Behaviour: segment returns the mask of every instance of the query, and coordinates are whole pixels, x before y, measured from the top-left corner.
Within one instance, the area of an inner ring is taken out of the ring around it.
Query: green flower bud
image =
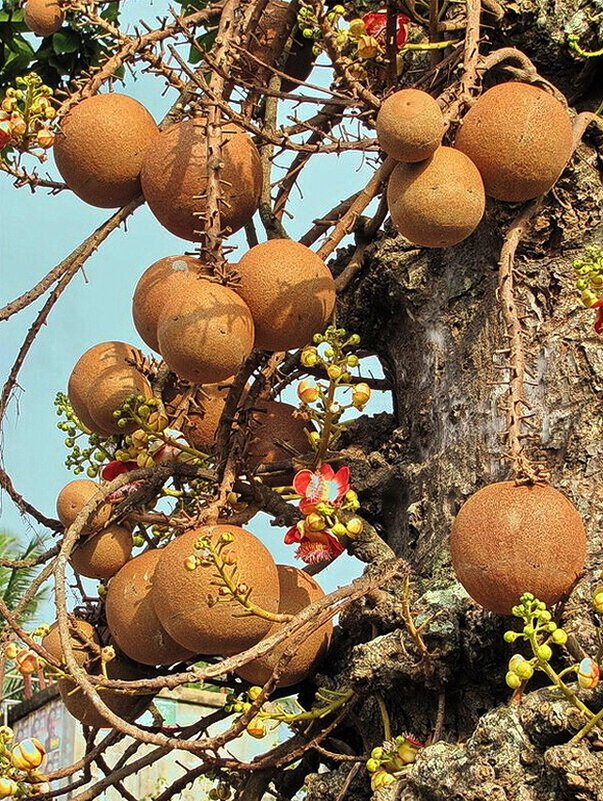
[[[559,645],[563,645],[567,642],[568,638],[567,633],[563,629],[557,628],[552,634],[551,639],[555,644]]]
[[[520,635],[517,633],[513,631],[506,631],[503,636],[504,641],[508,643],[513,643]]]
[[[366,766],[367,770],[372,773],[373,773],[379,768],[380,764],[376,759],[372,758],[367,761]]]
[[[543,644],[536,649],[536,654],[539,659],[543,661],[548,661],[552,658],[553,652],[549,645]]]
[[[379,760],[383,758],[383,748],[379,746],[372,749],[371,753],[371,757],[376,760]]]
[[[518,689],[521,685],[522,681],[518,675],[514,672],[509,671],[505,677],[506,684],[512,689]]]

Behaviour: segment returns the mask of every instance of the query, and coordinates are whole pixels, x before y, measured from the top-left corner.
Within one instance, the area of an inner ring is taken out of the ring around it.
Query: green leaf
[[[217,28],[214,28],[200,35],[196,40],[197,44],[206,52],[209,52],[214,45],[217,34]],[[189,53],[189,63],[193,65],[197,64],[202,60],[202,56],[195,46],[191,46]]]
[[[57,32],[52,35],[52,46],[55,54],[60,55],[77,52],[80,46],[81,38],[73,29],[66,28]]]
[[[110,2],[101,14],[101,17],[106,20],[113,23],[117,22],[119,14],[119,2]]]

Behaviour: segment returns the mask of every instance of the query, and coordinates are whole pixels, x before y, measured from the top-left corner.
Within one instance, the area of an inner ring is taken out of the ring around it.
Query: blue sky
[[[63,295],[34,344],[19,377],[20,388],[12,400],[2,431],[2,459],[17,489],[46,514],[53,517],[56,495],[73,476],[65,467],[64,435],[57,428],[53,400],[57,391],[65,391],[69,374],[80,355],[90,346],[106,340],[124,340],[149,351],[138,336],[131,319],[131,299],[135,285],[143,271],[158,258],[183,253],[190,245],[165,231],[143,205],[128,222],[127,229],[114,232],[88,262]],[[53,197],[43,190],[14,189],[7,175],[0,174],[0,206],[3,221],[0,230],[0,305],[5,304],[32,286],[109,216],[109,211],[88,206],[68,191]],[[295,218],[285,224],[292,238],[300,236],[316,218],[364,184],[371,171],[359,154],[316,156],[300,181],[303,198],[294,195]],[[0,375],[5,376],[30,325],[47,296],[42,297],[23,312],[0,325]],[[162,97],[158,78],[143,75],[137,82],[128,77],[125,86],[116,85],[116,90],[138,98],[158,121],[176,98],[172,90]],[[2,495],[0,511],[1,526],[23,541],[42,530],[35,522],[21,516],[8,497]],[[248,526],[269,545],[277,562],[295,563],[292,547],[282,544],[284,531],[270,527],[262,514]],[[318,578],[326,592],[360,574],[363,565],[343,555]],[[150,19],[168,5],[164,2],[146,3],[124,3],[125,19],[134,20],[134,7]],[[391,408],[387,394],[382,393],[371,402],[369,413]],[[227,242],[240,248],[230,257],[234,262],[246,249],[244,237],[236,235]],[[50,156],[45,168],[52,177],[60,177]],[[316,70],[314,80],[328,80],[326,69]],[[373,375],[381,375],[375,359],[369,364]],[[31,169],[35,160],[27,156],[24,165]]]

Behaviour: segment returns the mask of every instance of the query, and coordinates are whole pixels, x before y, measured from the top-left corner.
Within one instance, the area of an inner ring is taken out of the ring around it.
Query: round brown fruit
[[[150,594],[155,568],[162,552],[158,549],[148,551],[127,562],[110,581],[106,597],[105,606],[108,627],[118,646],[131,658],[137,662],[148,665],[170,665],[191,658],[194,654],[181,646],[170,637],[160,623],[150,600]]]
[[[122,207],[141,193],[140,172],[145,152],[158,133],[157,125],[145,107],[132,98],[116,93],[110,93],[87,98],[73,107],[63,119],[57,132],[54,147],[55,160],[60,173],[71,190],[83,200],[91,205],[103,208]]]
[[[191,256],[184,255],[168,257],[158,260],[145,271],[138,282],[134,294],[132,307],[134,324],[139,334],[145,343],[158,353],[159,347],[157,339],[157,328],[164,309],[168,304],[174,292],[178,292],[181,287],[188,287],[205,268],[198,259]]]
[[[92,702],[71,679],[62,678],[57,682],[62,701],[71,715],[85,725],[97,728],[107,728],[112,726],[94,706]],[[113,713],[126,720],[134,720],[148,707],[154,696],[131,695],[113,690],[101,690],[99,694],[102,700]],[[145,671],[119,655],[107,663],[107,677],[114,680],[135,681],[146,677]],[[100,675],[100,669],[95,669],[92,675]]]
[[[202,198],[207,188],[209,170],[205,120],[196,118],[177,123],[162,131],[148,151],[141,172],[141,182],[145,199],[156,218],[166,229],[177,236],[193,241],[198,240],[202,223],[197,215],[205,211],[206,205]],[[221,226],[235,232],[251,220],[258,206],[262,183],[261,163],[258,151],[243,129],[233,123],[227,122],[222,125],[223,137],[221,156],[220,182],[222,187]]]
[[[309,424],[303,418],[292,416],[296,409],[292,405],[272,400],[258,401],[258,411],[254,412],[253,419],[259,422],[257,426],[253,428],[254,435],[250,442],[247,453],[250,466],[254,469],[261,464],[267,464],[291,459],[291,452],[280,445],[278,441],[286,443],[296,451],[303,454],[309,450],[309,444],[304,429]],[[287,483],[282,478],[279,483]]]
[[[68,384],[68,394],[69,400],[78,418],[90,431],[95,430],[95,424],[87,407],[87,396],[91,385],[106,370],[117,365],[126,366],[136,359],[138,352],[134,347],[123,342],[109,341],[91,347],[82,355],[72,370]]]
[[[552,605],[568,594],[583,569],[586,553],[586,535],[579,512],[562,493],[547,485],[518,486],[513,482],[501,482],[486,486],[470,497],[462,506],[453,525],[451,540],[452,560],[457,577],[471,596],[484,607],[500,614],[508,614],[524,592],[530,592],[548,605]]]
[[[465,116],[456,138],[455,147],[467,155],[476,165],[482,176],[487,194],[499,200],[517,202],[526,201],[547,192],[560,176],[572,153],[572,124],[566,109],[555,97],[534,85],[517,82],[506,82],[491,88],[481,96]]]
[[[293,656],[286,665],[277,682],[277,687],[288,687],[298,683],[314,672],[327,651],[332,633],[332,622],[328,621],[303,639],[296,647]],[[280,585],[280,594],[279,613],[295,615],[312,603],[324,597],[324,593],[314,579],[304,572],[294,567],[277,565]],[[287,647],[287,640],[267,654],[237,669],[236,673],[251,684],[262,685],[269,679],[280,657]],[[273,636],[283,624],[275,623],[265,637]]]
[[[79,666],[87,669],[98,657],[90,643],[100,645],[100,641],[97,633],[93,626],[85,620],[69,617],[68,619],[70,630],[70,640],[75,661]],[[60,640],[58,623],[54,622],[42,642],[43,648],[60,664],[64,666],[66,662]]]
[[[254,338],[254,322],[250,311],[245,302],[231,289],[215,282],[199,278],[184,286],[179,286],[164,310],[157,329],[157,336],[160,352],[167,365],[178,377],[196,384],[212,384],[226,379],[236,373],[252,351]]]
[[[133,545],[131,532],[125,526],[111,525],[99,533],[90,535],[83,541],[78,543],[71,553],[70,564],[78,574],[86,577],[104,580],[109,579],[121,569],[130,557]]]
[[[70,527],[81,510],[100,490],[100,485],[93,481],[85,479],[77,479],[68,483],[60,492],[57,498],[56,507],[58,518],[65,528]],[[95,512],[85,526],[80,536],[84,536],[103,527],[109,520],[111,513],[111,505],[104,502]]]
[[[436,100],[427,93],[420,90],[410,88],[398,91],[388,97],[381,105],[376,122],[376,128],[380,146],[386,154],[401,162],[416,162],[429,158],[440,145],[445,129],[445,123],[442,112]]]
[[[206,384],[201,389],[202,393],[198,404],[190,409],[182,426],[182,432],[189,443],[203,453],[210,453],[214,444],[215,436],[229,391],[230,387],[219,384]]]
[[[116,419],[113,414],[130,395],[142,395],[149,398],[153,396],[152,389],[147,379],[134,367],[117,365],[107,369],[95,380],[91,383],[86,398],[86,404],[94,425],[92,430],[104,434],[126,433],[138,427],[134,421],[128,423],[124,428],[120,428]]]
[[[470,235],[481,221],[485,207],[485,194],[482,180],[476,166],[462,152],[446,147],[439,147],[428,160],[413,164],[398,163],[391,175],[387,191],[387,202],[394,226],[407,239],[413,244],[425,247],[448,247],[456,244]]]
[[[235,600],[217,601],[219,589],[217,569],[213,563],[190,570],[185,567],[185,561],[189,556],[201,554],[195,548],[195,541],[205,536],[217,547],[223,534],[232,535],[235,540],[225,545],[221,555],[235,561],[234,565],[228,567],[229,573],[234,567],[238,582],[247,584],[251,591],[250,602],[271,613],[276,613],[279,601],[279,582],[277,568],[269,552],[256,537],[239,527],[227,525],[217,525],[197,528],[183,534],[163,548],[154,574],[151,599],[160,622],[174,640],[196,654],[229,656],[249,648],[265,636],[271,626],[271,621],[256,615],[246,615],[244,607]]]
[[[23,16],[25,24],[28,29],[39,36],[46,37],[60,30],[65,20],[65,13],[56,0],[27,0],[23,9]]]
[[[273,239],[252,247],[242,258],[235,268],[241,280],[236,290],[249,306],[256,328],[255,347],[263,350],[284,351],[306,345],[314,333],[322,331],[333,310],[335,303],[335,284],[330,271],[319,256],[302,244],[286,239]]]

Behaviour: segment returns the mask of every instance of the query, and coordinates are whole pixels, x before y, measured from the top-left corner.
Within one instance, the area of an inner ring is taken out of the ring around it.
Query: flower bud
[[[379,767],[380,763],[375,759],[374,758],[370,758],[366,763],[366,768],[368,772],[373,773],[377,771]]]
[[[346,526],[339,522],[332,526],[331,530],[334,535],[338,537],[346,536],[347,532]]]
[[[350,537],[356,537],[363,531],[364,525],[363,521],[359,517],[354,517],[349,520],[346,525],[347,533]]]
[[[357,54],[361,59],[365,60],[373,58],[378,55],[381,49],[379,44],[373,36],[363,35],[359,37],[357,45]]]
[[[259,686],[251,686],[253,687],[249,688],[248,693],[247,692],[249,698],[252,702],[256,700],[262,692],[262,688]]]
[[[599,683],[600,675],[600,669],[597,663],[593,660],[589,658],[585,658],[580,662],[577,673],[579,686],[584,689],[593,689]]]
[[[561,628],[558,628],[552,633],[551,638],[552,642],[558,645],[563,645],[567,643],[568,637],[567,633]]]
[[[12,118],[11,117],[10,126],[12,134],[19,137],[24,135],[27,131],[27,124],[23,118],[19,115]]]
[[[321,531],[325,529],[326,522],[322,515],[312,512],[306,517],[305,522],[305,527],[312,531]]]
[[[309,346],[304,348],[301,354],[300,360],[302,365],[306,367],[314,367],[319,363],[320,359],[316,347]]]
[[[364,21],[360,18],[356,18],[351,20],[348,28],[349,32],[352,36],[357,37],[364,35],[365,31],[365,26]]]
[[[0,777],[0,799],[9,798],[16,795],[19,789],[15,781],[9,778],[5,777]]]
[[[327,373],[329,377],[332,381],[335,381],[341,377],[342,373],[342,368],[335,364],[328,366]]]
[[[37,671],[39,665],[37,657],[34,652],[24,649],[22,649],[17,655],[15,659],[17,670],[23,675],[31,675]]]
[[[33,737],[25,740],[14,747],[11,752],[11,763],[16,769],[28,772],[37,768],[43,763],[46,753],[44,746],[40,741]]]
[[[256,739],[260,739],[264,737],[266,733],[266,727],[259,718],[255,717],[248,723],[246,729],[249,734]]]
[[[195,556],[187,556],[184,561],[184,566],[186,570],[192,571],[196,569],[197,565],[197,561]]]
[[[55,138],[53,132],[46,128],[42,128],[36,133],[36,138],[37,144],[41,146],[42,148],[47,149],[53,146]]]
[[[552,650],[549,645],[543,644],[536,649],[536,654],[539,659],[543,661],[549,661],[552,657]]]
[[[320,394],[317,385],[307,380],[302,380],[298,386],[297,391],[298,397],[303,403],[310,404],[317,400]]]
[[[5,744],[12,741],[14,737],[14,733],[12,729],[8,726],[2,725],[4,726],[0,726],[0,743]]]
[[[392,784],[396,782],[396,778],[385,770],[381,769],[372,774],[371,780],[371,789],[375,791],[381,788]]]
[[[514,672],[508,671],[505,677],[506,684],[511,688],[515,690],[521,686],[522,681],[518,675]]]
[[[352,402],[355,407],[361,409],[364,407],[371,397],[371,391],[369,385],[362,381],[353,388],[352,398]]]
[[[592,601],[594,609],[599,613],[603,613],[603,587],[598,587],[593,594]]]
[[[13,642],[9,642],[5,647],[5,654],[8,659],[13,660],[15,659],[19,651],[17,644]]]

